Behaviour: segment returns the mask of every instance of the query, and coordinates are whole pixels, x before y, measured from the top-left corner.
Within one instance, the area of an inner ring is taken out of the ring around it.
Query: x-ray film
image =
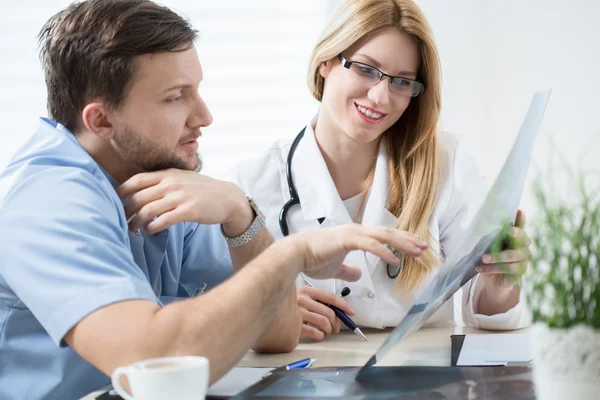
[[[514,220],[524,186],[536,138],[540,129],[551,91],[535,93],[519,133],[500,173],[453,254],[451,254],[441,268],[439,273],[416,301],[405,317],[367,363],[359,372],[359,376],[384,357],[398,342],[418,329],[449,299],[466,283],[477,274],[475,270],[479,264],[481,257],[489,251],[491,245],[508,222]]]

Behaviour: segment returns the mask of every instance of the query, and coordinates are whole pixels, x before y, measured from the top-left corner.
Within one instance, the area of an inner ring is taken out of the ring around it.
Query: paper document
[[[231,370],[219,380],[209,387],[207,395],[212,396],[233,396],[243,391],[261,380],[266,374],[275,368],[262,368],[236,367]]]
[[[514,221],[524,186],[535,141],[541,126],[544,114],[550,95],[550,91],[535,93],[518,135],[500,173],[471,223],[461,236],[459,243],[453,253],[448,255],[438,274],[416,301],[405,317],[391,333],[375,354],[361,370],[359,374],[375,364],[383,357],[402,339],[418,329],[458,290],[475,275],[482,256],[487,253],[503,227]]]
[[[520,364],[528,364],[533,358],[529,333],[518,333],[509,334],[469,334],[465,335],[465,339],[457,362],[457,366],[482,366]]]

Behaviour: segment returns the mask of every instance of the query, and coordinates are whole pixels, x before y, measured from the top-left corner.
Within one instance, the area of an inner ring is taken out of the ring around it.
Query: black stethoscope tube
[[[280,229],[284,237],[289,235],[289,227],[287,221],[287,215],[291,207],[301,203],[293,181],[292,172],[292,166],[293,156],[299,143],[304,135],[306,128],[305,126],[299,133],[294,140],[290,148],[286,162],[286,177],[290,198],[283,206],[280,211],[279,218],[279,223]],[[389,278],[394,279],[399,275],[402,266],[391,266],[388,262],[387,267],[387,274]],[[318,220],[320,224],[324,221],[324,218],[319,218]],[[390,268],[394,268],[394,272],[390,272]]]

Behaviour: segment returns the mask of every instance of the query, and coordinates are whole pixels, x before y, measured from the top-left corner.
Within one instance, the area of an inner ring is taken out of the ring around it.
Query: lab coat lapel
[[[385,144],[385,139],[382,139],[380,143],[372,187],[369,193],[365,206],[365,210],[363,214],[362,224],[371,227],[396,227],[397,217],[387,209],[389,192],[389,170],[387,150]],[[371,253],[367,253],[366,258],[369,271],[371,275],[379,263],[381,258]]]
[[[304,135],[297,148],[292,161],[292,174],[300,200],[303,216],[306,221],[318,220],[320,218],[326,218],[320,227],[325,227],[352,223],[352,220],[345,207],[338,193],[316,141],[313,128],[310,123],[306,128]]]

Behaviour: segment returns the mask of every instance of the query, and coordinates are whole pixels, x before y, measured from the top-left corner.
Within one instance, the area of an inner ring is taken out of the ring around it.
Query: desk
[[[364,329],[363,333],[368,337],[368,343],[349,331],[343,331],[336,335],[327,336],[322,342],[314,342],[307,340],[303,340],[294,352],[282,354],[259,354],[249,351],[236,366],[243,367],[278,367],[304,358],[311,357],[319,359],[314,367],[343,366],[363,366],[380,346],[393,328],[389,328],[385,330]],[[450,335],[454,334],[487,333],[499,333],[495,331],[486,331],[473,328],[463,328],[446,327],[442,328],[428,328],[422,329],[398,343],[384,359],[376,364],[380,366],[408,365],[423,366],[450,366],[451,354],[451,346]],[[92,400],[106,390],[91,393],[80,400]],[[512,331],[517,333],[522,331]]]

